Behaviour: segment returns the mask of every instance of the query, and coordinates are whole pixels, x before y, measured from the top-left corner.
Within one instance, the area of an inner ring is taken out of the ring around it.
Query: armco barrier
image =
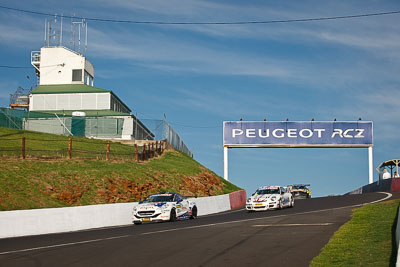
[[[229,194],[230,206],[232,210],[236,209],[241,208],[245,205],[246,201],[246,191],[244,190],[240,190],[242,191],[237,191]]]
[[[0,211],[0,238],[4,238],[24,236],[46,234],[76,231],[95,228],[128,225],[132,223],[131,218],[133,208],[138,202],[132,203],[121,203],[58,208],[40,209],[7,211]],[[231,199],[230,194],[217,196],[188,199],[196,202],[199,216],[221,212],[231,210]],[[236,208],[241,198],[236,195],[246,195],[244,190],[232,193],[235,199],[234,204]]]

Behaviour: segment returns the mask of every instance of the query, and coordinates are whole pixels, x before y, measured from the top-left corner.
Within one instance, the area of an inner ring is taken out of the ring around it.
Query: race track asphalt
[[[384,193],[371,193],[360,195],[352,195],[296,200],[295,207],[274,211],[248,213],[244,210],[237,210],[225,213],[205,216],[192,220],[164,223],[125,226],[68,233],[4,239],[0,239],[0,266],[147,266],[247,266],[251,265],[266,266],[308,266],[313,257],[317,256],[336,230],[351,218],[352,209],[384,198],[388,195]],[[399,199],[399,194],[392,196]]]

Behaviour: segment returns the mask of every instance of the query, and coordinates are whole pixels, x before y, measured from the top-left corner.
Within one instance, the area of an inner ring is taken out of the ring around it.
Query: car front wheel
[[[172,222],[176,221],[176,213],[175,209],[172,209],[170,215],[170,221]]]
[[[190,217],[190,219],[195,219],[197,216],[197,208],[195,205],[192,209],[192,213]]]

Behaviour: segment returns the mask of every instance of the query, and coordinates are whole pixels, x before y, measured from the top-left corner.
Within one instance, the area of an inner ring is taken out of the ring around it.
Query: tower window
[[[72,81],[82,81],[82,70],[80,69],[74,69],[76,70],[72,70]]]

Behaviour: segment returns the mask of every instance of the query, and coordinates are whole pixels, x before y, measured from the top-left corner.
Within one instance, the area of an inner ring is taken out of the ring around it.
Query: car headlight
[[[271,199],[271,201],[275,201],[277,199],[276,196],[272,196]]]
[[[248,198],[246,202],[251,202],[251,198]]]
[[[136,205],[133,209],[133,213],[136,213],[137,212],[137,208]]]

